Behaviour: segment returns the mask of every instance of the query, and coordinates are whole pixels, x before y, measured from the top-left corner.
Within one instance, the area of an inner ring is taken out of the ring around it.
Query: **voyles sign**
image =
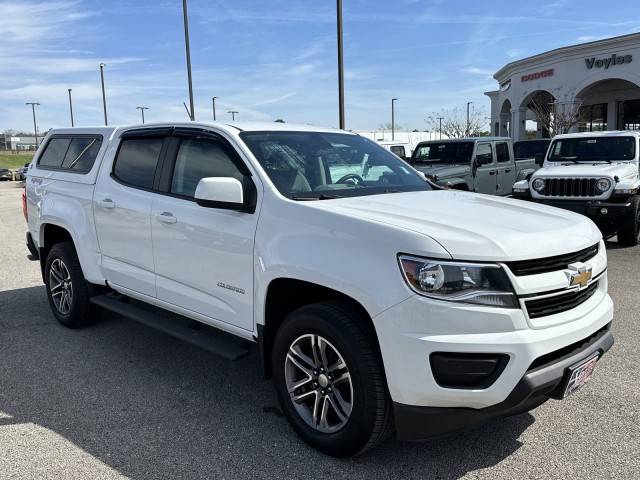
[[[585,61],[587,69],[600,68],[608,69],[611,66],[618,65],[627,64],[632,62],[632,55],[620,55],[614,54],[607,58],[599,58],[593,57],[589,58],[585,58]]]

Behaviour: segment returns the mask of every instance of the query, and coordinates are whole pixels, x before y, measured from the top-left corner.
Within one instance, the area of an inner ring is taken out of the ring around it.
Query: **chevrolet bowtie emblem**
[[[567,273],[569,280],[569,286],[579,286],[579,289],[586,287],[589,283],[593,276],[591,267],[579,262],[568,265],[569,269]]]

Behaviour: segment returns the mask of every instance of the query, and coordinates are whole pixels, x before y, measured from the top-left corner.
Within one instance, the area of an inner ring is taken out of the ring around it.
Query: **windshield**
[[[444,142],[440,143],[427,143],[419,144],[415,151],[411,161],[413,163],[426,163],[430,162],[451,163],[470,163],[474,146],[474,142]]]
[[[355,135],[336,133],[306,132],[244,132],[240,135],[283,196],[296,200],[322,199],[425,190],[431,189],[425,179],[396,156],[368,139]]]
[[[566,161],[575,162],[611,161],[632,160],[635,158],[635,137],[582,137],[580,138],[573,138],[559,139],[554,141],[551,148],[548,160],[558,162]]]
[[[550,140],[544,141],[537,140],[535,141],[523,141],[514,143],[514,155],[516,159],[533,159],[538,154],[546,154],[548,147],[550,143]]]

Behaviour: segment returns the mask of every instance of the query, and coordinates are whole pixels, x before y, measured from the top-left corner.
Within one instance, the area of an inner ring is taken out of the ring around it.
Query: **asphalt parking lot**
[[[531,413],[494,421],[478,428],[440,440],[415,444],[392,441],[358,459],[338,460],[323,456],[302,443],[279,413],[271,384],[263,379],[256,356],[232,363],[138,324],[106,313],[96,325],[75,332],[61,327],[51,315],[41,282],[38,263],[27,261],[18,182],[0,183],[0,478],[63,478],[67,479],[156,478],[403,478],[488,478],[604,478],[631,479],[640,477],[640,395],[638,369],[640,362],[640,248],[622,249],[613,241],[608,244],[610,290],[616,306],[615,347],[602,359],[590,384],[567,401],[550,401]]]

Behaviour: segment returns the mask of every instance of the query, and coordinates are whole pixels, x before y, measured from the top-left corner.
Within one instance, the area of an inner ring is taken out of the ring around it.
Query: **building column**
[[[607,103],[607,130],[617,130],[618,126],[617,124],[618,116],[618,100],[612,100]]]
[[[527,108],[520,108],[518,109],[512,110],[511,133],[511,136],[514,142],[522,140],[526,140],[526,118]]]

